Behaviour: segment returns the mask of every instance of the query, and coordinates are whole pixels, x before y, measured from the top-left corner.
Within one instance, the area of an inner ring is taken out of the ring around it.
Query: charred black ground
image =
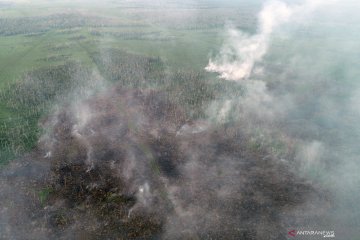
[[[1,174],[1,218],[6,218],[10,224],[2,229],[7,230],[1,234],[3,239],[230,239],[285,239],[287,228],[318,219],[323,212],[319,210],[300,215],[298,210],[305,206],[314,205],[326,209],[328,204],[323,191],[297,176],[288,163],[276,158],[266,148],[260,149],[253,146],[249,133],[242,131],[242,122],[223,125],[216,125],[209,122],[189,119],[182,107],[174,103],[164,92],[153,90],[127,90],[120,87],[114,87],[94,97],[72,105],[66,105],[42,123],[49,130],[35,152],[20,160],[12,162]]]

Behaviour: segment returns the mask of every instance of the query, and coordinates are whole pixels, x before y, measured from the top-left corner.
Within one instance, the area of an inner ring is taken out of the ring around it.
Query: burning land
[[[323,236],[348,240],[359,239],[360,212],[359,171],[360,111],[359,56],[359,4],[349,0],[337,1],[238,0],[128,1],[106,1],[78,0],[74,1],[10,0],[4,3],[0,1],[0,240],[66,240],[70,239],[103,240],[149,240],[232,239],[249,240],[316,239]]]
[[[226,126],[198,120],[190,120],[182,107],[172,101],[165,92],[154,90],[125,89],[116,86],[89,99],[62,107],[41,122],[46,130],[39,143],[36,151],[9,165],[1,174],[1,218],[11,223],[2,229],[2,238],[23,239],[24,235],[32,239],[280,239],[289,219],[295,224],[313,221],[322,215],[322,211],[315,211],[299,217],[300,206],[322,204],[324,209],[329,202],[320,194],[320,190],[294,173],[287,163],[276,158],[266,149],[251,147],[251,136],[243,130],[242,123],[234,123]]]

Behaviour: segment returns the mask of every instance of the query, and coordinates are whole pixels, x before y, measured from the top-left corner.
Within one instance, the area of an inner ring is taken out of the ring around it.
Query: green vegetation
[[[39,199],[41,204],[44,205],[46,201],[47,201],[50,195],[53,191],[53,189],[49,187],[42,189],[38,194]]]
[[[209,55],[220,43],[222,29],[229,16],[243,23],[240,28],[251,29],[254,23],[251,13],[257,9],[253,6],[243,7],[244,15],[239,15],[236,9],[213,6],[192,5],[184,4],[175,8],[170,5],[166,14],[161,14],[157,8],[136,7],[136,3],[119,2],[100,6],[95,3],[80,7],[75,2],[72,10],[68,4],[55,3],[50,7],[45,4],[33,4],[31,8],[25,5],[3,4],[0,9],[0,84],[0,165],[32,149],[36,144],[40,134],[39,121],[56,102],[63,101],[76,89],[83,88],[96,78],[101,78],[110,83],[119,82],[126,88],[155,88],[164,90],[173,98],[186,107],[190,115],[195,118],[204,116],[203,107],[209,101],[223,94],[224,87],[233,92],[240,90],[228,84],[218,84],[214,77],[200,70],[206,66]],[[181,9],[190,7],[197,11],[196,15],[187,14]]]

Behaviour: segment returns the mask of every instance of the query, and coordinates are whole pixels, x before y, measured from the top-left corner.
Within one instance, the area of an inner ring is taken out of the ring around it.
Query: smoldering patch
[[[28,206],[29,195],[21,195],[21,200],[15,208],[5,201],[1,209],[9,214],[18,213],[12,220],[2,218],[5,228],[3,236],[12,239],[18,227],[8,227],[13,223],[20,222],[20,215],[26,222],[25,229],[38,239],[70,239],[75,238],[100,239],[187,239],[191,238],[210,239],[282,239],[286,226],[284,219],[291,219],[298,224],[317,218],[319,214],[309,214],[299,218],[297,210],[308,203],[308,199],[317,199],[317,204],[328,201],[318,196],[319,189],[298,176],[288,165],[274,156],[265,148],[253,148],[250,134],[244,130],[241,122],[224,126],[214,125],[204,120],[190,120],[183,108],[174,103],[162,91],[146,90],[128,90],[116,87],[89,99],[65,106],[47,119],[53,123],[44,125],[52,126],[41,141],[35,154],[27,160],[31,177],[35,178],[39,170],[42,174],[36,185],[31,181],[9,188],[11,183],[21,181],[25,175],[22,167],[10,166],[2,176],[2,189],[21,194],[32,188],[43,197],[34,198],[34,205]],[[4,174],[11,169],[16,173],[11,181]],[[31,229],[32,224],[42,228]],[[26,232],[17,232],[23,237]],[[40,168],[44,163],[47,168]]]

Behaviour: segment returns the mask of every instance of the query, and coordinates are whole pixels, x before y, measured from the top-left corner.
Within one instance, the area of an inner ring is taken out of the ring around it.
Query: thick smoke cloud
[[[358,147],[353,146],[359,139],[358,114],[356,108],[359,84],[355,83],[358,63],[355,56],[360,50],[353,44],[357,38],[351,33],[357,29],[354,23],[349,23],[347,18],[358,19],[352,9],[359,5],[349,1],[339,2],[307,1],[302,4],[296,5],[270,1],[259,14],[259,27],[256,35],[250,35],[231,27],[218,57],[210,60],[206,70],[218,73],[221,78],[234,81],[244,87],[245,95],[238,97],[225,97],[224,101],[215,102],[209,109],[209,114],[214,118],[227,112],[225,119],[236,117],[249,122],[248,127],[252,133],[258,131],[266,135],[276,134],[286,136],[288,145],[295,148],[293,158],[284,157],[296,166],[299,173],[314,183],[321,185],[331,191],[332,210],[327,211],[321,220],[307,224],[305,228],[312,229],[333,229],[340,236],[350,239],[356,239],[357,233],[353,230],[359,222],[359,210],[353,203],[359,199],[356,188],[360,181],[357,175],[359,167],[358,160]],[[337,24],[332,19],[337,19]]]
[[[226,39],[225,43],[221,50],[219,55],[214,59],[210,59],[206,71],[215,72],[219,73],[220,77],[226,80],[232,80],[236,81],[249,78],[254,70],[256,63],[260,63],[266,53],[267,53],[273,32],[280,26],[293,20],[298,20],[309,14],[318,7],[325,3],[324,1],[307,1],[301,5],[289,5],[280,1],[271,1],[266,3],[258,16],[259,26],[256,34],[252,35],[238,30],[231,26],[228,27]]]

